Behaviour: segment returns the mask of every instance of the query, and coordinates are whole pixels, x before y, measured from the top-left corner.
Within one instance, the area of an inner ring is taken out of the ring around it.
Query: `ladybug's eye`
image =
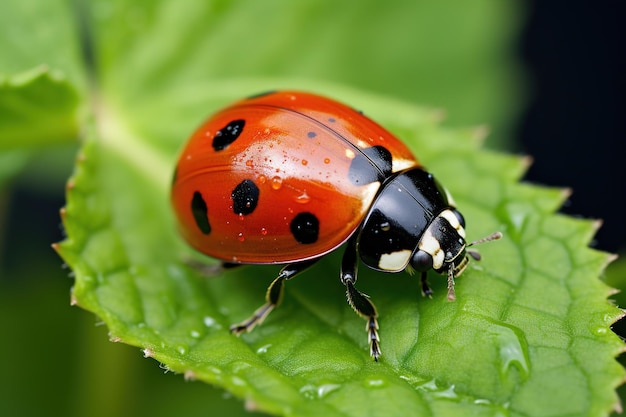
[[[426,252],[422,250],[418,250],[413,256],[411,261],[411,265],[416,271],[423,272],[430,270],[433,266],[433,260],[431,255]]]

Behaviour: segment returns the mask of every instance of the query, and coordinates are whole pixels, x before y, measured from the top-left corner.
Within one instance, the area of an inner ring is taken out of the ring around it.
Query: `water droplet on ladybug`
[[[282,184],[282,178],[278,176],[274,176],[271,180],[271,187],[275,190],[277,190],[281,188]]]
[[[303,158],[301,162],[303,166],[309,165],[308,164],[308,160],[304,159]]]
[[[389,222],[384,222],[380,224],[380,230],[385,232],[389,231],[391,227]]]
[[[240,242],[244,242],[245,240],[244,234],[241,232],[240,232],[237,237],[237,240]]]
[[[259,175],[257,179],[258,183],[260,184],[264,184],[267,180],[266,176],[264,175]]]
[[[308,203],[310,201],[310,197],[306,192],[306,190],[305,190],[298,196],[297,196],[295,200],[297,203],[304,204]]]
[[[330,162],[330,158],[324,158],[324,164],[329,164]]]
[[[261,228],[260,232],[262,236],[268,235],[267,234],[268,232],[266,228],[262,227],[264,228]]]

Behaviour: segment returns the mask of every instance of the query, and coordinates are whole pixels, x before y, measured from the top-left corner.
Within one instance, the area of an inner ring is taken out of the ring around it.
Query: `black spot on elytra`
[[[245,124],[245,120],[240,119],[238,120],[234,120],[229,123],[223,128],[217,131],[213,139],[212,146],[215,151],[219,151],[223,150],[236,140],[241,134],[244,128]]]
[[[276,93],[278,91],[276,90],[271,90],[267,91],[252,95],[247,97],[246,99],[254,99],[259,98]]]
[[[290,230],[296,241],[303,244],[310,244],[315,242],[318,240],[319,232],[319,221],[314,214],[307,212],[302,212],[295,216],[295,217],[290,224]]]
[[[211,232],[211,228],[208,217],[208,208],[206,203],[200,192],[195,191],[191,202],[191,208],[194,219],[196,224],[203,234],[208,234]]]
[[[233,211],[238,215],[247,215],[253,212],[257,206],[259,198],[259,189],[253,181],[246,179],[237,185],[231,193],[231,197],[233,201]]]
[[[350,166],[348,175],[351,182],[356,185],[365,185],[377,181],[382,181],[392,174],[392,155],[384,146],[376,146],[360,150],[352,161]]]

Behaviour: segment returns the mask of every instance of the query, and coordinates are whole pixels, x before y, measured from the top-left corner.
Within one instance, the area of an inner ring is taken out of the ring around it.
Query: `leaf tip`
[[[521,160],[522,165],[524,169],[525,170],[526,170],[533,164],[534,160],[532,156],[528,155],[524,155],[520,158]]]
[[[73,290],[71,291],[70,300],[70,306],[78,306],[78,301]]]
[[[244,403],[244,407],[246,411],[251,412],[256,412],[260,411],[260,409],[258,405],[255,401],[250,398],[247,398]]]
[[[613,412],[619,415],[623,413],[623,409],[622,405],[621,400],[619,397],[613,407]],[[626,382],[626,380],[622,382]]]
[[[596,219],[592,221],[592,226],[594,230],[594,232],[597,232],[602,226],[604,222],[603,219]],[[610,254],[614,256],[612,256],[609,263],[617,259],[617,255],[613,254]]]
[[[568,187],[566,187],[561,189],[561,195],[564,201],[570,198],[573,192],[572,188]]]

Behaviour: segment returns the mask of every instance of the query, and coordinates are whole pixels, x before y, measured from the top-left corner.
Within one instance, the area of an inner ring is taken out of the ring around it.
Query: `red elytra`
[[[355,159],[363,158],[363,149],[380,146],[388,150],[393,158],[392,172],[420,165],[412,153],[400,140],[379,125],[348,106],[314,94],[287,91],[251,97],[238,102],[216,113],[197,129],[181,153],[172,189],[172,199],[183,236],[196,249],[212,257],[235,263],[286,263],[316,258],[340,246],[355,230],[364,218],[381,184],[378,180],[364,184],[355,184],[349,173]],[[320,224],[314,243],[300,244],[292,229],[292,222],[301,213],[310,214]],[[206,205],[206,218],[199,219],[190,208],[194,200],[202,211]],[[236,207],[234,200],[238,197],[245,201],[243,207]]]

